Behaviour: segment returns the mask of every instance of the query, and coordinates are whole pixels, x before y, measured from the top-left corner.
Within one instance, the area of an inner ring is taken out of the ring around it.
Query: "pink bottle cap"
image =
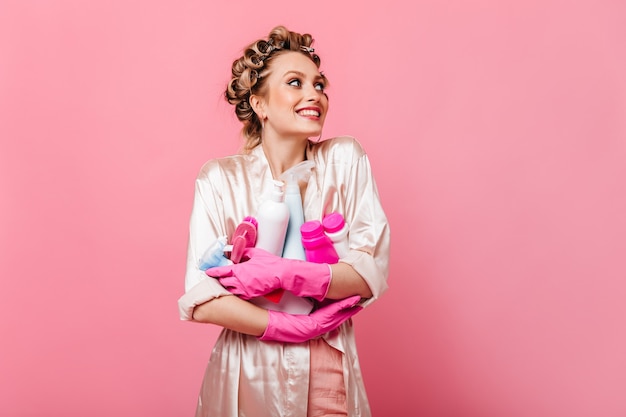
[[[303,239],[312,239],[319,236],[323,233],[323,227],[321,222],[317,220],[311,220],[303,223],[300,229],[301,233]]]
[[[339,231],[345,226],[345,221],[343,217],[340,213],[334,212],[324,217],[323,222],[323,226],[325,231],[329,233],[334,233]]]

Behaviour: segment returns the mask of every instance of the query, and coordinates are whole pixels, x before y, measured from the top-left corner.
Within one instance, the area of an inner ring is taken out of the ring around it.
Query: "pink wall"
[[[255,1],[221,2],[154,0],[35,1],[3,0],[0,9],[0,416],[191,416],[203,371],[218,328],[178,322],[176,301],[182,290],[187,227],[195,174],[204,160],[236,151],[238,125],[220,96],[231,62],[244,44],[279,23],[314,34],[330,82],[331,110],[324,135],[353,134],[369,151],[394,234],[389,294],[356,318],[362,363],[374,415],[463,417],[626,416],[626,264],[623,259],[626,246],[626,6],[618,1],[444,2],[387,1],[367,6],[331,1],[277,5]]]

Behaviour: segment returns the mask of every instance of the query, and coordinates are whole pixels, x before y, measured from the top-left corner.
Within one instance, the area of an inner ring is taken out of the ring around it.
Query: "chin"
[[[322,133],[322,129],[317,129],[313,131],[310,131],[306,133],[308,137],[312,137],[315,138],[319,137]]]

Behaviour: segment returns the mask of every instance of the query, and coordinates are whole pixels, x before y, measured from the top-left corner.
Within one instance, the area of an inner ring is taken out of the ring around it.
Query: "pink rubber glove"
[[[278,257],[264,250],[257,248],[248,248],[243,251],[242,262],[235,264],[207,269],[206,274],[212,277],[218,278],[223,287],[243,299],[249,299],[264,295],[281,288],[287,290],[300,297],[311,297],[320,301],[324,299],[328,291],[331,279],[331,270],[329,264],[315,263]]]
[[[355,305],[360,301],[360,296],[353,296],[328,304],[308,315],[293,315],[283,312],[268,310],[269,314],[269,322],[264,334],[258,338],[264,341],[274,341],[294,343],[300,343],[320,336],[337,328],[344,322],[360,311],[363,307]]]

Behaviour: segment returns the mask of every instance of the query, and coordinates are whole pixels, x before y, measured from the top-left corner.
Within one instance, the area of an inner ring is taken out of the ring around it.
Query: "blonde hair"
[[[259,39],[245,48],[242,56],[234,61],[232,65],[232,76],[225,91],[225,98],[230,104],[234,105],[237,118],[243,123],[242,134],[245,140],[244,151],[248,152],[261,142],[262,123],[250,105],[250,95],[263,95],[265,88],[265,84],[273,59],[280,54],[290,51],[299,52],[309,57],[319,69],[320,63],[320,57],[313,53],[311,46],[313,39],[309,33],[302,34],[290,31],[283,26],[277,26],[271,30],[267,39]]]

